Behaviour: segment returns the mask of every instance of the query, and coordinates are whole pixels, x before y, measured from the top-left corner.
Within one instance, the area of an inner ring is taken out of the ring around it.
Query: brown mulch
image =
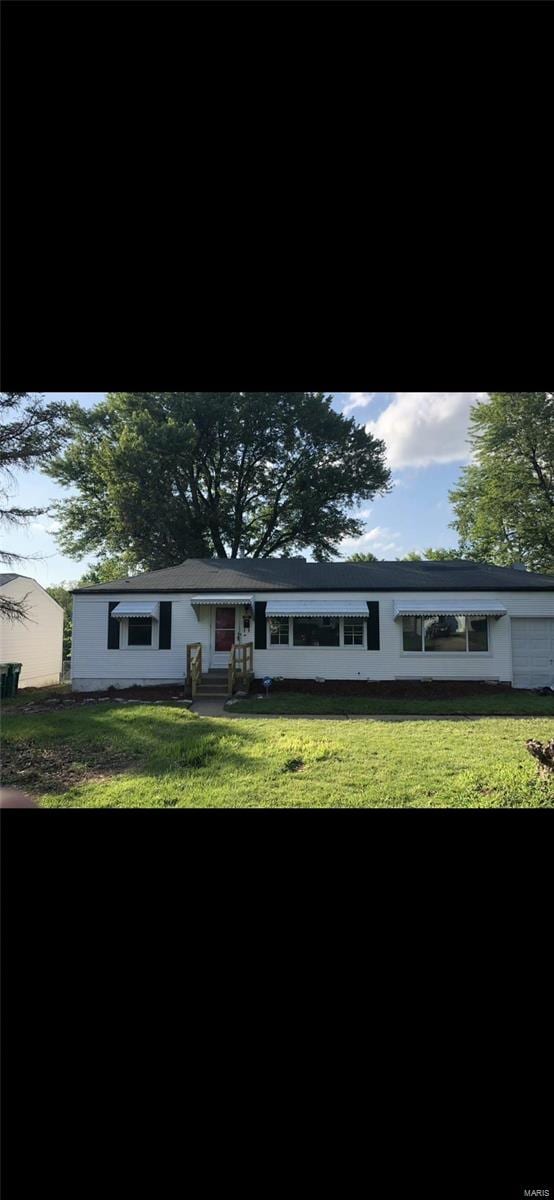
[[[294,692],[312,695],[365,696],[397,698],[409,700],[418,699],[454,699],[464,696],[477,696],[511,692],[512,688],[510,683],[488,684],[481,681],[418,681],[414,680],[370,681],[328,680],[322,683],[306,679],[295,680],[287,679],[281,681],[274,680],[270,692]],[[257,693],[265,693],[262,680],[254,680],[250,691]]]
[[[127,753],[108,750],[104,747],[96,749],[92,747],[77,749],[69,744],[57,743],[54,748],[18,742],[4,744],[2,758],[2,785],[43,792],[54,791],[64,791],[82,782],[102,782],[128,769],[133,762]]]
[[[107,698],[114,700],[118,698],[125,699],[135,699],[149,701],[161,700],[166,702],[175,699],[181,699],[185,697],[184,689],[182,684],[159,686],[136,686],[123,689],[116,689],[112,688],[101,692],[85,692],[71,693],[69,698],[74,698],[75,700]]]

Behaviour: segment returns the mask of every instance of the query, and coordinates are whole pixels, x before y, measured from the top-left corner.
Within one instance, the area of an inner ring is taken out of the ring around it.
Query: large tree
[[[458,532],[463,555],[501,565],[523,562],[530,570],[554,573],[554,393],[492,393],[489,398],[476,404],[472,410],[470,426],[470,440],[474,461],[463,469],[459,485],[449,494],[456,516],[453,526]]]
[[[0,393],[0,525],[13,532],[46,509],[38,507],[23,507],[12,503],[17,487],[17,474],[38,466],[45,466],[49,459],[59,448],[67,431],[66,419],[68,407],[58,402],[45,403],[43,396],[24,393]],[[24,620],[26,613],[26,602],[11,600],[0,593],[0,615],[12,620]],[[12,568],[31,560],[8,545],[0,547],[0,563]]]
[[[411,551],[407,553],[401,561],[456,561],[464,557],[460,549],[455,549],[439,547],[437,548],[429,547],[421,553],[417,551]]]
[[[72,633],[73,599],[71,589],[72,585],[70,583],[67,587],[63,584],[48,587],[46,590],[51,597],[62,607],[64,614],[63,645],[63,656],[64,660],[71,657]]]
[[[342,539],[360,535],[363,524],[348,513],[357,503],[389,490],[390,473],[385,461],[385,446],[358,424],[333,410],[330,397],[320,393],[113,393],[91,411],[73,407],[74,438],[49,471],[61,483],[77,490],[56,508],[62,529],[57,539],[66,553],[78,557],[91,552],[109,557],[124,555],[142,568],[155,569],[178,563],[187,557],[251,557],[289,556],[308,547],[318,561],[333,558]]]
[[[379,561],[375,555],[371,552],[365,551],[367,552],[357,552],[346,558],[346,561],[356,563],[371,563]]]

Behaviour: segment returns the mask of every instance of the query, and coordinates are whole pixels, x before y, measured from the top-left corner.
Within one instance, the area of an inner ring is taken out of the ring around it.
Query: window
[[[474,618],[453,614],[438,614],[424,618],[406,615],[403,619],[403,651],[408,652],[442,653],[469,652],[488,653],[488,618]]]
[[[293,618],[294,642],[294,647],[338,647],[340,643],[340,622],[338,617],[317,617],[297,617]]]
[[[424,644],[426,652],[466,652],[466,638],[465,617],[454,615],[441,615],[424,618]]]
[[[289,645],[289,618],[282,619],[271,619],[269,623],[270,625],[270,645]]]
[[[422,651],[422,617],[407,616],[403,618],[403,651]]]
[[[152,646],[152,617],[130,617],[128,620],[128,646]]]
[[[468,618],[468,650],[471,652],[484,652],[488,651],[488,625],[487,618]]]
[[[364,642],[363,633],[363,622],[344,618],[344,646],[359,646],[363,647]]]

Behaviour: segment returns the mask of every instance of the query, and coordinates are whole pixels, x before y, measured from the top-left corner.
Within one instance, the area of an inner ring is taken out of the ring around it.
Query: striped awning
[[[253,604],[254,600],[253,594],[249,595],[226,594],[223,593],[219,594],[202,594],[190,596],[191,604],[196,605],[240,606],[242,605]]]
[[[339,599],[287,600],[273,599],[267,602],[266,613],[267,618],[292,616],[301,617],[319,617],[342,616],[362,618],[368,618],[368,609],[366,601],[352,600]]]
[[[125,619],[131,617],[148,617],[159,620],[159,602],[131,601],[126,602],[120,602],[112,611],[111,616],[117,619]]]
[[[483,617],[490,616],[498,618],[506,614],[508,609],[499,601],[487,601],[455,598],[450,601],[432,601],[412,603],[408,600],[395,600],[394,611],[394,620],[406,616],[412,616],[431,617],[443,615]]]

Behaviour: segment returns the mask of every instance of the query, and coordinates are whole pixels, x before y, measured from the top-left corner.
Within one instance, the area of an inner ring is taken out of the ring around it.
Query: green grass
[[[362,715],[473,715],[550,715],[554,721],[554,695],[544,696],[523,690],[489,695],[460,696],[452,699],[415,698],[411,700],[391,697],[323,695],[277,692],[262,700],[251,698],[235,702],[230,711],[237,713],[309,714]]]
[[[539,782],[535,763],[525,749],[526,738],[548,739],[553,734],[553,722],[546,719],[493,719],[451,722],[407,721],[401,725],[378,721],[289,721],[198,717],[178,707],[105,705],[29,716],[15,715],[4,723],[5,782],[34,791],[43,807],[66,808],[136,807],[341,808],[345,807],[444,808],[554,807],[554,785]]]

